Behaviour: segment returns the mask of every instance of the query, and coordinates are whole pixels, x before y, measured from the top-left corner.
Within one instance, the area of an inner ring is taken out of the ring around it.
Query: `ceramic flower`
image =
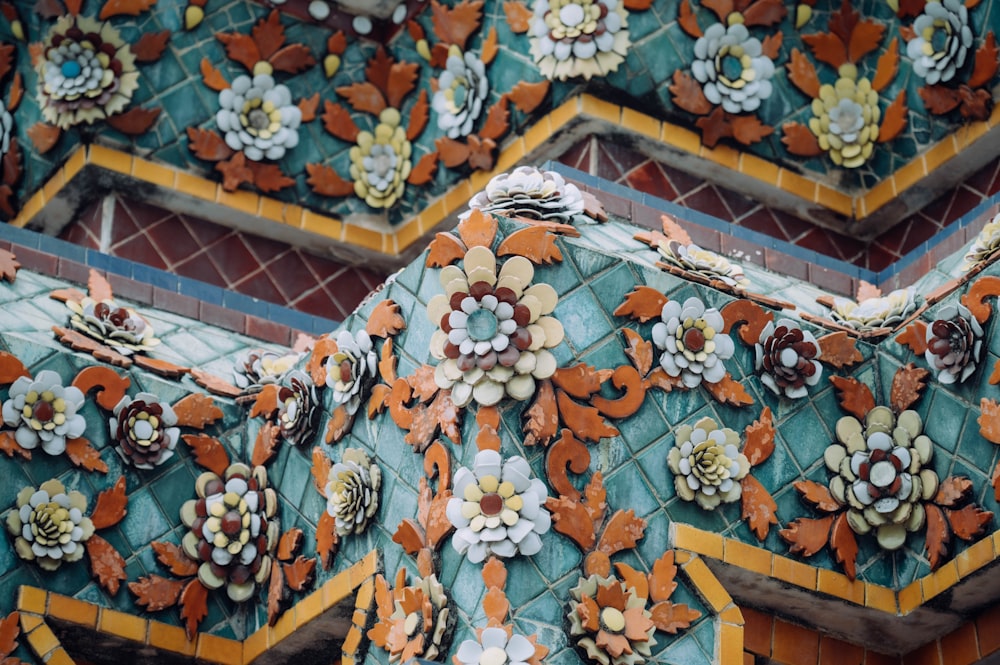
[[[716,383],[725,378],[726,370],[722,361],[730,358],[736,349],[730,337],[723,333],[724,320],[716,308],[707,308],[700,299],[693,297],[687,299],[682,305],[675,301],[668,301],[661,311],[661,321],[656,323],[652,330],[653,343],[660,351],[660,364],[670,377],[680,377],[687,388],[695,388],[703,382]]]
[[[515,633],[508,636],[507,631],[498,627],[488,627],[481,630],[477,640],[465,640],[459,647],[454,660],[455,665],[527,665],[535,652],[535,645],[522,635]]]
[[[180,517],[189,530],[181,540],[185,554],[199,563],[198,580],[210,590],[225,587],[229,598],[235,602],[243,602],[251,598],[257,586],[267,583],[279,533],[276,492],[267,486],[267,472],[261,465],[252,469],[241,462],[229,466],[221,478],[213,472],[204,472],[196,481],[197,499],[187,501],[181,508]]]
[[[627,27],[627,12],[621,0],[534,0],[534,13],[529,31],[531,53],[543,76],[564,81],[569,78],[581,76],[587,79],[597,76],[604,76],[615,71],[624,60],[631,44]]]
[[[13,135],[13,117],[2,100],[0,100],[0,157],[7,154],[10,148],[10,142]]]
[[[659,243],[658,250],[660,254],[668,263],[688,271],[700,274],[711,279],[717,279],[732,287],[744,287],[749,285],[741,267],[716,253],[702,248],[694,244],[685,245],[675,240],[666,240]]]
[[[398,110],[390,107],[383,110],[379,116],[379,122],[374,132],[362,131],[358,134],[355,146],[350,149],[350,172],[354,182],[355,194],[373,208],[391,208],[402,195],[412,167],[411,157],[412,146],[406,135],[406,130],[401,125],[401,116]]]
[[[90,518],[84,515],[87,508],[87,499],[78,491],[67,492],[65,486],[59,481],[54,479],[43,483],[37,490],[30,486],[24,488],[17,494],[17,509],[10,512],[7,518],[7,528],[15,538],[15,550],[22,559],[35,562],[44,570],[53,571],[59,568],[62,562],[72,562],[81,559],[85,551],[84,544],[94,533],[94,526]]]
[[[916,75],[925,79],[928,86],[946,82],[954,78],[957,69],[963,66],[969,49],[973,42],[973,34],[969,21],[968,10],[961,0],[929,0],[924,6],[922,14],[917,17],[913,25],[914,38],[907,43],[907,56],[913,60],[913,70]]]
[[[380,575],[376,579],[376,589],[386,591],[376,594],[378,621],[368,632],[366,636],[389,653],[389,662],[409,663],[411,658],[418,657],[432,661],[440,655],[445,636],[449,631],[450,613],[445,589],[433,574],[419,578],[411,585],[405,586],[405,570],[401,569],[395,589],[389,589]]]
[[[938,318],[927,327],[925,359],[930,366],[936,370],[938,381],[943,384],[962,383],[974,373],[982,353],[984,331],[977,320],[966,307],[960,304],[951,304],[941,308]]]
[[[428,304],[428,313],[431,321],[440,325],[431,338],[431,354],[440,361],[435,372],[435,382],[441,389],[451,389],[451,398],[457,406],[463,407],[473,401],[485,406],[497,404],[505,395],[517,400],[529,399],[535,393],[535,381],[553,376],[558,362],[548,349],[557,346],[565,335],[561,323],[550,315],[559,301],[555,290],[547,284],[530,285],[535,271],[529,260],[518,256],[509,259],[497,273],[495,256],[487,247],[477,246],[466,252],[463,269],[449,265],[441,271],[440,281],[447,293],[434,296]]]
[[[136,352],[148,352],[161,342],[155,337],[153,327],[133,309],[119,305],[112,300],[97,301],[87,297],[80,301],[68,300],[66,303],[73,313],[69,323],[79,331],[109,346],[123,355],[131,355]]]
[[[856,168],[865,164],[870,157],[879,134],[880,109],[878,105],[878,94],[873,89],[869,80],[863,77],[859,78],[856,67],[850,63],[840,66],[839,77],[835,83],[821,85],[818,99],[812,101],[813,118],[809,119],[809,128],[817,138],[821,148],[828,153],[834,164],[848,168]]]
[[[344,405],[349,414],[353,415],[358,409],[365,392],[375,378],[377,360],[370,335],[363,329],[354,334],[345,330],[339,333],[336,340],[338,349],[326,362],[327,377],[326,385],[332,389],[334,406]]]
[[[699,420],[693,427],[686,425],[679,427],[675,435],[675,443],[668,455],[668,465],[674,475],[676,493],[684,500],[695,501],[704,509],[711,510],[720,504],[738,501],[741,495],[740,480],[746,476],[750,468],[749,460],[739,450],[740,441],[738,433],[729,428],[720,428],[714,420],[707,417]]]
[[[925,512],[921,502],[930,500],[937,491],[939,482],[937,474],[929,465],[933,452],[933,443],[922,431],[921,417],[913,410],[903,411],[897,418],[888,407],[878,406],[869,411],[863,424],[851,416],[841,417],[836,426],[837,440],[826,449],[824,457],[827,467],[836,474],[830,479],[829,488],[837,502],[848,508],[847,520],[852,530],[861,535],[874,531],[880,546],[889,551],[903,546],[907,533],[919,530],[925,524]]]
[[[758,109],[762,101],[770,97],[772,90],[770,79],[774,73],[774,65],[770,58],[763,55],[761,41],[751,36],[743,23],[724,24],[717,23],[708,27],[696,43],[694,49],[695,60],[691,63],[693,76],[700,83],[707,100],[716,105],[721,105],[726,112],[732,113],[751,112]]]
[[[128,104],[138,85],[138,73],[130,45],[124,42],[117,30],[107,23],[99,22],[89,17],[64,15],[52,26],[42,46],[42,52],[37,64],[38,84],[38,101],[44,120],[63,129],[84,122],[89,124],[121,112]]]
[[[63,386],[61,377],[53,370],[41,370],[34,379],[20,376],[10,387],[8,399],[2,405],[2,415],[5,426],[17,428],[14,437],[19,446],[30,451],[41,445],[42,450],[49,455],[59,455],[66,450],[67,439],[77,438],[83,435],[86,425],[85,418],[77,412],[83,407],[84,394],[74,386]]]
[[[219,92],[219,109],[216,114],[216,122],[219,129],[224,135],[226,144],[235,151],[243,151],[246,158],[254,161],[279,160],[285,156],[286,151],[296,147],[299,141],[298,129],[301,122],[301,110],[292,103],[290,90],[284,85],[277,84],[271,75],[262,73],[251,78],[246,75],[238,76],[229,87]]]
[[[285,373],[297,363],[301,356],[297,353],[291,353],[282,355],[276,352],[264,349],[251,349],[242,353],[234,363],[233,379],[236,386],[244,390],[250,390],[266,384],[277,383]]]
[[[364,450],[347,448],[344,452],[340,462],[333,465],[329,474],[326,490],[328,514],[335,518],[336,531],[339,536],[344,536],[354,533],[359,534],[364,531],[377,511],[379,504],[379,491],[381,483],[381,472],[378,466],[372,462]]]
[[[293,445],[299,446],[311,441],[317,431],[322,410],[317,395],[315,385],[309,375],[298,370],[291,370],[284,375],[277,395],[278,409],[276,420],[281,437]]]
[[[125,462],[141,469],[153,469],[172,457],[180,435],[177,426],[177,417],[170,405],[159,400],[158,396],[140,391],[135,397],[124,396],[114,408],[113,415],[109,420],[111,437],[116,446],[116,451]]]
[[[916,293],[913,287],[895,290],[884,296],[869,298],[859,303],[846,298],[835,297],[831,314],[834,321],[860,331],[865,331],[883,327],[891,328],[897,326],[917,309]]]
[[[587,578],[580,578],[578,585],[570,590],[572,598],[569,604],[570,633],[590,660],[601,665],[630,665],[644,663],[651,655],[651,647],[657,643],[654,637],[655,628],[651,612],[646,609],[646,599],[638,595],[634,588],[616,579],[592,575]]]
[[[437,115],[437,122],[439,129],[444,130],[449,138],[460,138],[470,134],[476,121],[479,117],[489,92],[489,81],[486,75],[485,64],[475,53],[461,51],[457,45],[452,45],[449,49],[444,71],[438,79],[438,88],[432,99],[432,106]]]
[[[759,340],[755,345],[755,367],[760,374],[761,382],[775,394],[795,399],[807,396],[807,386],[816,386],[822,375],[822,365],[817,361],[821,354],[821,349],[813,333],[802,329],[798,323],[789,319],[778,319],[777,324],[769,321],[761,332]]]
[[[479,563],[491,554],[501,557],[511,557],[516,554],[529,555],[537,553],[542,545],[540,536],[548,531],[551,525],[550,515],[545,506],[548,491],[540,480],[531,478],[530,467],[524,458],[516,456],[503,460],[499,452],[488,450],[477,452],[473,469],[461,467],[454,477],[453,498],[449,499],[447,506],[447,518],[457,529],[451,543],[459,553],[467,555],[470,562]]]
[[[562,223],[570,223],[576,215],[584,214],[585,205],[582,194],[576,186],[568,182],[559,174],[552,171],[542,171],[534,167],[522,166],[509,173],[502,173],[492,178],[484,190],[476,194],[469,203],[470,209],[478,209],[485,213],[552,221]]]
[[[986,224],[980,232],[964,258],[963,271],[967,271],[974,267],[991,256],[996,249],[1000,246],[1000,214],[997,214]]]

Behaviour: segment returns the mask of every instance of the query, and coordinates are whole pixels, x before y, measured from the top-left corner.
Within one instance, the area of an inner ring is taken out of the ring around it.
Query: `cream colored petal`
[[[480,268],[484,269],[493,276],[496,272],[496,259],[493,253],[489,248],[482,246],[477,246],[469,249],[464,258],[464,265],[466,273],[470,276],[470,284],[478,280],[471,279],[472,271]]]
[[[541,305],[540,314],[548,314],[552,312],[558,303],[558,296],[554,288],[547,284],[536,284],[532,286],[525,291],[526,296],[530,295],[538,299]]]

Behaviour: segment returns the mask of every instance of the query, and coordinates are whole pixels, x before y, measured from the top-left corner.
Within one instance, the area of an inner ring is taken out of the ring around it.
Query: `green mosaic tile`
[[[789,444],[788,448],[800,468],[805,468],[814,460],[822,458],[824,452],[834,438],[831,432],[827,430],[817,412],[812,407],[805,407],[793,416],[783,421],[782,426],[782,436]]]
[[[121,524],[121,528],[127,541],[133,550],[137,550],[166,533],[172,527],[172,521],[166,518],[149,490],[141,489],[129,495],[128,514]]]
[[[643,517],[658,509],[659,503],[652,493],[651,489],[642,477],[634,463],[629,463],[606,475],[605,482],[609,510],[624,509],[632,509],[636,515]]]
[[[967,406],[956,400],[943,390],[936,390],[933,395],[927,416],[924,420],[924,431],[936,445],[936,453],[944,450],[954,452],[961,434],[967,411]],[[931,395],[927,395],[923,398],[926,400]]]

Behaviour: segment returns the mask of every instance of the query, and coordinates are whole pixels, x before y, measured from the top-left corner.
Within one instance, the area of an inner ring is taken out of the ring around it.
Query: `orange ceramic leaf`
[[[885,25],[879,22],[868,20],[858,22],[851,34],[848,46],[848,60],[856,63],[864,56],[877,48],[882,39],[885,29]]]
[[[810,59],[803,53],[797,49],[792,49],[787,66],[789,80],[808,97],[815,99],[819,96],[820,83],[815,67]]]
[[[998,63],[998,50],[994,34],[991,30],[987,34],[983,43],[976,52],[974,69],[968,80],[967,85],[972,88],[977,88],[988,84],[993,78],[997,71]]]
[[[311,473],[313,477],[315,487],[320,494],[325,497],[329,474],[332,467],[332,462],[319,446],[313,448],[312,453],[312,458]]]
[[[468,160],[470,153],[470,149],[468,144],[446,137],[440,137],[435,142],[435,147],[442,162],[449,168],[454,168],[464,163]]]
[[[289,598],[290,594],[285,585],[284,572],[281,565],[276,562],[271,567],[268,584],[267,604],[268,626],[274,626],[285,608],[286,602]]]
[[[823,512],[835,512],[841,508],[840,504],[836,501],[826,486],[816,482],[808,480],[801,480],[793,484],[796,490],[801,494],[803,499]]]
[[[509,114],[507,96],[502,96],[499,101],[490,108],[487,114],[486,119],[481,129],[478,134],[481,139],[498,139],[505,134],[509,126]]]
[[[742,452],[747,458],[751,466],[756,466],[767,460],[773,452],[775,434],[770,407],[765,407],[761,413],[760,418],[747,427],[745,431],[745,444]]]
[[[17,270],[22,266],[16,259],[15,255],[9,251],[0,249],[0,281],[6,280],[11,283],[15,282]]]
[[[496,557],[490,557],[483,567],[482,575],[484,583],[487,588],[493,588],[504,589],[507,578],[507,571],[502,561]],[[502,622],[503,617],[499,618]]]
[[[762,541],[767,537],[771,525],[778,523],[776,514],[777,506],[773,498],[766,488],[755,478],[751,475],[746,475],[740,482],[742,490],[741,495],[741,516],[747,523],[758,539]]]
[[[909,408],[919,399],[926,386],[926,380],[930,374],[927,369],[916,367],[912,362],[898,369],[893,378],[890,393],[890,404],[895,412],[899,413]]]
[[[860,280],[856,292],[856,298],[859,303],[874,298],[882,297],[882,291],[875,285],[865,280]]]
[[[172,33],[168,30],[164,30],[159,32],[146,32],[130,47],[138,62],[153,62],[159,59],[165,49]]]
[[[217,163],[214,169],[223,174],[223,186],[224,190],[232,192],[239,188],[242,184],[247,183],[253,184],[254,178],[254,172],[247,163],[244,152],[237,152],[229,160]]]
[[[156,359],[141,355],[136,355],[134,358],[135,365],[150,372],[169,378],[178,378],[190,371],[189,368],[183,367],[161,359]]]
[[[656,289],[646,286],[635,286],[632,292],[626,295],[624,301],[613,313],[617,316],[626,316],[643,323],[660,317],[663,307],[669,300],[666,296]]]
[[[449,490],[445,490],[434,496],[430,503],[426,529],[427,539],[427,546],[433,550],[438,549],[440,544],[446,536],[450,534],[454,528],[446,514],[448,501],[453,497]]]
[[[955,535],[963,540],[970,541],[983,535],[985,529],[992,519],[992,513],[983,510],[974,504],[970,504],[958,510],[945,510],[944,512]]]
[[[297,106],[300,110],[302,122],[310,122],[315,119],[320,98],[318,93],[314,93],[311,97],[303,98],[298,102]]]
[[[921,356],[926,352],[926,334],[927,324],[919,319],[912,322],[896,337],[896,341],[900,344],[908,347],[916,355]]]
[[[390,65],[388,83],[386,91],[386,99],[387,105],[393,108],[401,108],[403,100],[407,94],[413,90],[419,73],[419,64],[415,62],[400,62]]]
[[[99,18],[103,20],[110,18],[114,16],[123,15],[137,16],[149,9],[156,4],[157,0],[107,0],[101,10]],[[78,12],[71,12],[77,14]]]
[[[221,477],[229,465],[229,456],[221,442],[214,438],[203,434],[191,435],[185,434],[182,438],[194,454],[196,462],[204,468],[215,473]]]
[[[735,326],[738,330],[739,336],[743,343],[752,346],[757,343],[763,330],[769,322],[773,321],[773,314],[765,310],[753,301],[741,299],[729,302],[720,311],[725,323],[724,332],[729,333]]]
[[[918,89],[918,93],[925,106],[931,113],[940,115],[950,112],[959,106],[963,100],[961,91],[941,85],[937,85],[929,86],[925,85]]]
[[[491,621],[502,623],[506,617],[510,606],[507,598],[503,591],[499,588],[494,586],[489,589],[483,598],[482,603],[482,608],[487,619]],[[496,559],[491,557],[492,561]]]
[[[426,545],[426,536],[422,527],[410,518],[404,518],[399,523],[396,530],[392,536],[392,540],[401,546],[405,552],[411,555],[417,552]]]
[[[833,35],[828,33],[818,33],[802,36],[803,41],[808,45],[815,58],[830,65],[836,69],[847,62],[847,50],[844,43],[840,39]],[[797,84],[793,78],[793,83]]]
[[[91,573],[96,579],[99,585],[112,595],[117,593],[121,583],[127,579],[125,568],[125,560],[109,542],[95,534],[87,539],[85,545],[90,563]]]
[[[571,366],[557,369],[552,377],[552,382],[563,391],[572,397],[580,399],[586,399],[601,389],[601,384],[612,376],[612,370],[608,369],[599,370],[582,362]]]
[[[444,232],[439,232],[431,242],[428,248],[428,255],[425,264],[428,267],[443,267],[451,264],[464,257],[467,248],[454,236],[450,233]]]
[[[649,599],[655,602],[668,601],[678,585],[675,580],[677,569],[673,550],[668,550],[653,563],[652,570],[648,576],[649,584]]]
[[[20,633],[19,613],[15,611],[6,616],[4,619],[0,620],[0,658],[5,658],[16,649],[18,645],[16,641]],[[18,665],[18,663],[10,663],[10,665]],[[1,661],[5,663],[8,661]]]
[[[728,17],[735,9],[733,0],[702,0],[701,4],[706,8],[712,11],[718,17],[720,21],[725,21]]]
[[[523,442],[525,446],[546,445],[556,435],[558,430],[559,414],[551,381],[545,380],[538,383],[533,404],[524,413],[524,424],[522,429],[525,434]]]
[[[281,561],[289,561],[295,556],[302,544],[303,533],[301,529],[293,527],[280,536],[276,556]]]
[[[780,49],[783,43],[783,33],[778,32],[767,35],[762,41],[762,54],[774,60],[778,59]]]
[[[261,466],[267,464],[274,456],[278,445],[280,441],[280,426],[274,423],[265,423],[260,429],[256,438],[251,458],[251,466]]]
[[[127,502],[125,477],[121,475],[113,487],[103,491],[99,494],[91,516],[91,520],[95,529],[100,530],[118,524],[127,514]]]
[[[675,70],[673,78],[673,82],[669,87],[674,103],[679,107],[695,115],[705,115],[713,110],[713,105],[705,96],[700,84],[689,75],[681,70]]]
[[[153,574],[146,577],[140,577],[137,581],[128,583],[128,587],[131,593],[136,596],[135,603],[149,612],[156,612],[176,605],[180,597],[181,592],[186,584],[186,580],[174,580]]]
[[[691,5],[690,0],[682,0],[679,4],[679,8],[678,23],[684,32],[694,39],[700,38],[703,34],[701,29],[697,22],[697,18],[693,12]]]
[[[423,468],[427,477],[431,479],[438,477],[438,488],[446,488],[451,486],[451,463],[449,453],[440,441],[434,443],[425,451]],[[491,427],[499,428],[499,421]],[[477,413],[477,421],[479,420]]]
[[[396,369],[398,358],[393,351],[393,339],[387,338],[382,347],[381,352],[381,356],[378,365],[378,369],[381,380],[390,385],[397,379]]]
[[[423,185],[431,181],[436,171],[439,154],[435,151],[423,155],[417,163],[413,167],[406,181],[408,184],[417,185]]]
[[[275,70],[293,74],[299,73],[308,69],[317,63],[306,45],[296,43],[284,47],[268,59]]]
[[[551,86],[550,81],[545,80],[540,82],[530,83],[522,81],[516,84],[507,95],[507,96],[517,109],[523,113],[530,113],[536,109],[542,102],[548,93]]]
[[[422,452],[430,445],[438,431],[454,443],[461,444],[461,433],[459,427],[460,412],[451,399],[449,391],[439,391],[431,403],[425,407],[419,406],[413,410],[413,420],[408,434],[404,437],[404,441],[414,447],[415,452]]]
[[[683,383],[681,376],[673,377],[669,376],[661,367],[657,367],[644,379],[643,384],[646,389],[656,388],[665,392],[670,392],[675,389],[687,390]]]
[[[582,497],[580,493],[568,478],[567,470],[571,471],[576,474],[583,474],[587,469],[590,462],[590,454],[585,445],[576,439],[568,429],[563,429],[561,438],[552,446],[545,463],[546,475],[550,484],[558,495],[565,497],[573,501],[577,501]]]
[[[476,437],[476,445],[478,450],[493,450],[499,452],[501,447],[501,440],[496,430],[492,425],[480,424],[479,430]],[[483,413],[481,408],[480,413]]]
[[[88,439],[79,436],[79,438],[67,439],[66,448],[66,452],[67,456],[74,465],[89,471],[96,471],[102,473],[107,473],[108,467],[106,463],[101,459],[100,454],[92,445]]]
[[[188,147],[195,156],[203,160],[216,162],[232,157],[233,151],[218,133],[188,126],[187,133],[189,141]]]
[[[637,597],[646,600],[649,596],[649,583],[646,575],[643,573],[622,562],[616,562],[615,569],[627,588],[633,588]],[[596,552],[599,556],[604,554]]]
[[[843,330],[825,335],[817,340],[821,353],[819,359],[823,362],[837,369],[850,366],[863,360],[863,356],[856,346],[856,338],[850,336]]]
[[[898,136],[905,126],[907,122],[906,91],[902,89],[892,103],[886,110],[879,130],[878,143],[886,143]]]
[[[396,335],[406,327],[406,323],[400,313],[400,307],[391,299],[380,301],[370,315],[365,329],[369,335],[383,338]]]
[[[584,441],[599,442],[601,438],[612,437],[619,435],[619,430],[605,422],[597,408],[578,404],[568,394],[561,390],[557,390],[556,395],[560,414],[565,425],[570,428],[577,437]]]
[[[269,193],[279,191],[294,184],[294,180],[288,176],[284,175],[277,164],[264,163],[252,161],[247,164],[252,174],[252,184],[259,190],[264,193]]]
[[[853,581],[856,577],[856,562],[858,551],[857,541],[854,533],[847,522],[847,513],[841,513],[835,517],[830,536],[830,545],[838,562],[842,564],[846,576]]]
[[[713,148],[721,139],[732,137],[733,133],[733,129],[732,125],[729,121],[730,117],[721,106],[716,106],[708,116],[698,118],[695,124],[702,131],[702,142],[706,147]]]
[[[4,453],[7,457],[12,457],[15,453],[27,460],[32,459],[31,451],[24,449],[19,445],[14,437],[13,432],[9,431],[0,431],[0,452]]]
[[[120,376],[113,370],[107,367],[94,365],[81,370],[71,384],[85,394],[96,388],[100,388],[97,393],[96,398],[97,403],[105,410],[111,411],[125,395],[127,390],[131,384],[131,379],[127,376]],[[2,371],[0,371],[0,383],[3,383]]]
[[[639,333],[629,328],[622,328],[622,333],[626,342],[625,353],[641,376],[646,376],[652,368],[653,357],[652,344],[650,341],[643,339]]]
[[[583,499],[584,505],[595,529],[603,522],[608,507],[606,501],[607,493],[603,483],[603,474],[599,471],[592,475],[591,479],[584,488]],[[589,465],[589,451],[583,458]]]
[[[0,351],[0,385],[6,385],[12,383],[21,377],[31,377],[30,373],[20,360],[12,354],[4,351]],[[73,385],[77,385],[75,381]]]
[[[660,602],[650,608],[652,622],[658,630],[671,634],[675,634],[681,629],[688,628],[692,622],[698,619],[702,615],[699,611],[691,609],[687,605],[668,602]]]
[[[432,0],[432,21],[434,32],[443,43],[449,45],[457,45],[464,53],[468,37],[481,26],[483,0],[465,0],[450,8],[434,0]]]
[[[214,394],[226,397],[237,397],[241,394],[241,390],[235,386],[215,375],[210,373],[195,369],[191,369],[190,372],[196,383],[204,388]]]
[[[184,427],[189,427],[202,430],[206,426],[214,423],[223,417],[223,413],[212,398],[200,393],[192,393],[176,403],[172,407],[178,419],[177,425]]]
[[[812,556],[826,545],[829,539],[834,516],[830,515],[820,519],[800,518],[790,523],[787,528],[780,531],[779,535],[791,545],[790,551],[795,554],[800,554],[806,557]]]
[[[629,417],[638,411],[644,401],[646,390],[639,372],[634,367],[622,365],[616,368],[611,378],[612,385],[623,394],[617,399],[608,399],[598,394],[591,399],[591,403],[600,413],[606,417],[619,419]]]
[[[407,132],[407,139],[411,141],[415,140],[422,132],[426,125],[429,115],[429,108],[426,90],[421,90],[415,103],[408,113],[409,121]]]
[[[356,82],[348,86],[337,87],[336,92],[347,99],[348,103],[356,110],[378,115],[386,106],[386,101],[382,94],[376,86],[369,82]]]
[[[782,126],[782,131],[783,135],[781,140],[790,153],[801,156],[816,156],[822,154],[822,150],[815,135],[804,125],[797,123],[787,123]]]
[[[8,94],[9,103],[8,110],[12,112],[18,108],[23,95],[24,89],[22,76],[20,72],[16,72]]]
[[[259,20],[254,26],[251,32],[253,39],[259,50],[261,60],[266,60],[285,44],[285,33],[277,10],[273,10],[266,19]]]
[[[727,372],[723,379],[716,383],[711,383],[703,382],[702,384],[711,395],[721,404],[727,404],[738,407],[753,404],[754,400],[741,383],[733,379],[731,375]]]
[[[262,417],[268,420],[275,415],[279,408],[278,394],[281,389],[279,385],[275,384],[263,385],[259,392],[253,397],[253,401],[249,414],[250,418]]]
[[[185,630],[189,641],[193,641],[197,634],[198,626],[208,613],[207,605],[208,591],[197,579],[193,579],[187,585],[181,594],[180,601],[181,608],[180,615],[185,624]]]
[[[113,299],[112,289],[109,282],[101,273],[94,269],[90,269],[88,276],[88,280],[87,284],[90,297],[98,301]]]
[[[360,130],[351,116],[348,110],[341,105],[326,100],[324,103],[324,112],[322,117],[324,126],[328,133],[335,137],[350,143],[355,143]]]
[[[497,256],[517,255],[527,258],[536,265],[546,265],[561,262],[563,257],[561,252],[555,243],[556,236],[548,232],[545,227],[537,226],[530,226],[518,230],[504,239],[496,251]]]
[[[508,0],[503,3],[504,12],[507,24],[511,31],[517,34],[527,32],[530,26],[533,14],[531,10],[522,2],[514,0]]]
[[[950,530],[942,509],[932,504],[924,504],[926,516],[926,533],[925,546],[931,569],[936,569],[942,562],[948,551],[948,544],[950,540]]]
[[[229,58],[243,65],[247,70],[252,71],[256,63],[262,60],[258,47],[250,35],[239,33],[216,33],[217,39],[223,43]]]
[[[952,476],[941,482],[937,492],[933,499],[934,504],[944,507],[954,507],[970,496],[973,489],[972,481],[967,478]]]
[[[312,584],[314,577],[316,560],[299,555],[293,562],[281,564],[288,587],[294,591],[302,591]]]
[[[737,115],[728,118],[732,137],[741,144],[749,146],[760,141],[764,138],[773,134],[774,128],[764,124],[754,115]]]
[[[174,576],[181,577],[193,576],[197,574],[199,564],[187,556],[180,545],[165,542],[155,541],[150,544],[156,555],[158,561],[168,569]]]
[[[894,37],[890,42],[888,47],[884,53],[879,58],[875,76],[872,80],[872,88],[876,91],[881,91],[894,79],[898,70],[899,57],[898,50],[898,38]]]
[[[843,409],[860,420],[864,420],[865,416],[875,405],[874,397],[869,387],[863,384],[856,379],[837,376],[831,376],[830,380],[837,389],[840,400],[840,404]]]
[[[596,548],[598,550],[605,553],[609,556],[621,551],[634,548],[643,537],[647,521],[636,516],[633,510],[628,510],[619,510],[612,515],[604,529]]]
[[[984,276],[976,280],[965,294],[961,298],[961,303],[970,310],[980,324],[985,324],[991,315],[992,309],[988,299],[994,296],[1000,295],[1000,277],[994,276]]]
[[[457,230],[461,239],[468,248],[479,246],[490,248],[495,240],[497,231],[497,221],[495,217],[478,209],[472,209],[468,217],[458,224]]]
[[[434,380],[435,367],[425,364],[416,369],[406,380],[409,382],[413,389],[413,395],[416,396],[421,403],[425,403],[429,401],[436,395],[439,390]]]
[[[117,352],[89,337],[75,330],[53,325],[52,330],[59,342],[75,350],[91,353],[97,359],[119,367],[128,368],[133,364],[132,359]]]
[[[980,434],[985,438],[993,443],[1000,444],[1000,404],[993,400],[982,397],[980,404],[981,414],[977,421],[980,426]]]
[[[354,185],[352,181],[345,180],[330,167],[319,164],[306,164],[306,170],[309,175],[307,182],[314,193],[330,197],[344,197],[354,193]]]
[[[413,417],[411,410],[406,407],[412,395],[412,390],[406,378],[399,378],[393,383],[391,391],[387,400],[390,415],[395,424],[402,429],[408,429],[412,425]]]
[[[324,570],[329,570],[333,562],[333,558],[338,550],[339,539],[336,533],[335,522],[335,518],[329,514],[326,510],[322,510],[316,529],[316,553],[320,558],[320,562]]]
[[[572,499],[563,496],[557,499],[552,497],[547,498],[545,505],[552,515],[552,529],[570,538],[584,551],[588,550],[592,547],[596,537],[594,533],[592,523],[586,510],[581,504]]]

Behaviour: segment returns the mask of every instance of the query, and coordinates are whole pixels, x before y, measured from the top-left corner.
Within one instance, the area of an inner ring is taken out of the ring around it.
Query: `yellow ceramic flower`
[[[354,181],[355,193],[373,208],[391,208],[402,195],[405,189],[405,180],[409,176],[412,166],[411,160],[412,146],[406,135],[406,130],[401,125],[401,115],[397,108],[386,108],[381,113],[374,132],[363,131],[359,133],[356,144],[350,151],[351,164],[350,171]]]
[[[858,78],[857,68],[852,64],[841,65],[838,79],[834,85],[826,84],[820,88],[819,98],[812,101],[813,118],[809,122],[810,129],[817,138],[821,148],[828,153],[835,164],[848,168],[857,168],[865,164],[870,157],[879,134],[879,122],[881,114],[878,104],[878,96],[867,78]]]

